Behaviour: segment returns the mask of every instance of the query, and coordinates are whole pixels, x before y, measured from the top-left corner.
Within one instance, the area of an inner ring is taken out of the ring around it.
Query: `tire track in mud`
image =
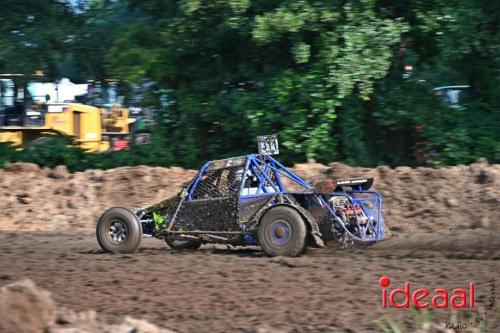
[[[380,307],[380,291],[378,280],[381,275],[389,275],[395,286],[402,286],[407,279],[416,287],[459,287],[471,280],[477,281],[477,301],[480,305],[487,301],[487,281],[492,278],[500,279],[500,236],[483,231],[467,232],[450,236],[424,234],[413,236],[397,236],[372,246],[354,247],[342,250],[335,246],[324,250],[312,249],[299,258],[267,257],[256,247],[240,248],[206,245],[196,252],[171,251],[162,241],[146,238],[136,254],[104,254],[100,250],[92,233],[19,232],[0,232],[0,285],[22,278],[31,278],[41,287],[50,290],[58,304],[76,311],[95,309],[100,317],[111,321],[126,314],[146,319],[155,324],[182,332],[254,332],[256,328],[264,325],[302,332],[344,332],[348,328],[355,332],[379,331],[378,322],[387,314],[404,324],[408,319],[408,312],[391,310],[384,313]],[[438,313],[436,318],[443,321],[449,318],[449,313]]]

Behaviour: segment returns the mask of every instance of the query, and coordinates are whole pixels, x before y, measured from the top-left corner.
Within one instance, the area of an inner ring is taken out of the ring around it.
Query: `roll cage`
[[[209,199],[226,198],[237,196],[239,205],[260,198],[269,196],[275,198],[271,204],[286,203],[293,205],[300,205],[296,199],[302,195],[310,197],[308,202],[312,202],[327,211],[333,223],[332,229],[336,229],[336,233],[344,234],[355,240],[363,242],[372,242],[383,238],[382,203],[381,195],[377,192],[368,190],[374,179],[355,179],[338,181],[336,191],[326,194],[315,193],[314,187],[299,176],[269,155],[250,154],[250,155],[212,161],[205,164],[191,182],[187,189],[187,194],[182,199],[178,208],[185,202]],[[330,203],[333,197],[343,197],[365,217],[365,221],[361,224],[358,218],[358,214],[354,214],[356,221],[348,225]],[[178,209],[170,223],[174,222]],[[291,191],[289,187],[295,188]]]

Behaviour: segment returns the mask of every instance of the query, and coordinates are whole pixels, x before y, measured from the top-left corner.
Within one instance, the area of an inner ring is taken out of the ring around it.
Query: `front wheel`
[[[118,207],[114,207],[109,209],[103,213],[98,222],[96,228],[96,234],[97,240],[100,246],[105,252],[118,253],[130,253],[135,252],[142,240],[142,227],[139,221],[135,215],[127,209]]]
[[[295,257],[299,255],[304,251],[306,244],[307,232],[307,228],[301,215],[296,210],[291,207],[285,206],[278,206],[271,209],[264,214],[260,223],[258,231],[258,237],[260,245],[267,254],[273,256],[284,256]]]

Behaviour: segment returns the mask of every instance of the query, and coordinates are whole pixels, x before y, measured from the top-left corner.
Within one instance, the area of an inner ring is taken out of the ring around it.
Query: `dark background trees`
[[[89,167],[110,167],[117,164],[145,163],[159,165],[176,164],[194,167],[204,160],[255,151],[255,135],[278,132],[284,160],[290,162],[313,158],[322,162],[343,161],[357,165],[435,165],[469,163],[483,156],[493,162],[500,162],[500,113],[499,86],[500,72],[499,3],[495,1],[440,0],[422,1],[414,0],[392,1],[321,1],[199,0],[165,1],[161,0],[21,1],[5,0],[0,15],[0,71],[29,73],[41,69],[53,78],[66,76],[76,81],[115,77],[125,82],[153,81],[149,103],[158,106],[157,129],[151,145],[133,148],[122,157],[94,158]],[[445,106],[432,90],[436,87],[459,84],[471,85],[466,98],[461,98],[459,107]],[[161,104],[157,98],[161,95],[169,101]]]

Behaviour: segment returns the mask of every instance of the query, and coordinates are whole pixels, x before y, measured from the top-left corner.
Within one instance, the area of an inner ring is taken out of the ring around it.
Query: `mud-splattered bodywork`
[[[207,162],[184,190],[175,196],[149,207],[136,210],[136,214],[142,223],[144,233],[160,238],[170,234],[182,238],[198,238],[205,242],[216,242],[240,245],[258,244],[256,237],[260,219],[267,210],[277,205],[287,205],[298,211],[305,221],[309,231],[311,245],[323,246],[323,240],[346,237],[360,241],[371,242],[381,239],[383,235],[381,208],[381,197],[377,192],[367,190],[374,180],[368,179],[354,179],[335,182],[335,192],[320,193],[300,177],[271,157],[263,155],[246,156]]]

